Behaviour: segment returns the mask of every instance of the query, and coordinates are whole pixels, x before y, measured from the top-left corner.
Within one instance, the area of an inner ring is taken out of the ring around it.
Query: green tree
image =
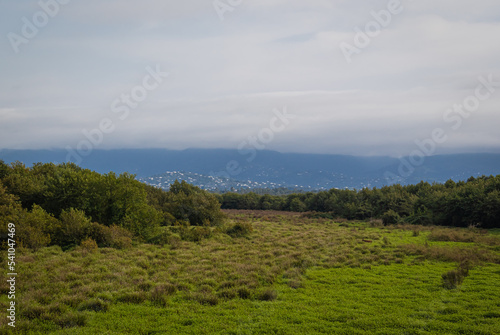
[[[395,224],[399,223],[401,219],[398,213],[391,209],[390,209],[383,214],[382,218],[384,225]]]
[[[224,216],[220,209],[221,205],[214,195],[189,184],[184,181],[180,182],[176,181],[172,185],[169,192],[169,198],[168,211],[179,221],[189,222],[190,225],[197,226],[216,226],[222,224],[224,220]]]
[[[16,221],[21,223],[17,225],[17,234],[18,242],[24,247],[36,250],[42,247],[48,246],[52,240],[52,236],[55,236],[61,227],[60,221],[55,218],[38,205],[34,205],[31,211],[24,209],[20,212]]]
[[[71,208],[67,210],[63,210],[60,216],[61,225],[56,238],[57,243],[61,246],[67,246],[78,245],[92,234],[93,225],[90,219],[86,217],[85,212],[75,209]]]

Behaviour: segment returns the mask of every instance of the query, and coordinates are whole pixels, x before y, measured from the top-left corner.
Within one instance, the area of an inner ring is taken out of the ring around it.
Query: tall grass
[[[162,308],[175,301],[195,301],[201,305],[214,306],[227,301],[245,299],[264,301],[280,300],[275,285],[285,283],[294,290],[303,290],[307,270],[313,268],[360,268],[369,271],[375,267],[406,262],[407,257],[462,263],[466,260],[474,264],[481,262],[499,262],[499,256],[495,248],[496,239],[474,231],[457,232],[419,230],[419,234],[412,233],[416,227],[379,227],[374,223],[347,222],[341,223],[325,218],[309,217],[296,213],[257,211],[227,211],[230,222],[227,227],[208,231],[202,227],[183,240],[168,235],[163,245],[143,244],[135,247],[111,248],[96,248],[95,240],[87,240],[74,250],[63,251],[58,247],[43,248],[35,252],[25,250],[19,256],[18,272],[23,274],[23,280],[18,282],[20,315],[25,320],[18,325],[21,332],[29,329],[41,331],[40,324],[57,328],[84,326],[89,312],[104,313],[115,304],[150,305]],[[479,241],[475,246],[439,245],[444,236],[450,236],[454,239]],[[0,280],[0,292],[8,290],[3,276]],[[401,242],[413,239],[420,242],[409,245]],[[421,243],[427,237],[435,246]],[[5,307],[5,301],[0,301],[1,307]],[[7,273],[3,264],[2,273]],[[486,245],[480,241],[490,241]]]

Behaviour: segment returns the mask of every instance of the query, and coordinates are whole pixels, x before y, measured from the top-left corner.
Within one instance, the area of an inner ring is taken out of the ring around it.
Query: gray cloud
[[[500,22],[498,1],[401,1],[404,10],[399,14],[348,64],[339,47],[341,42],[354,43],[354,27],[362,27],[373,18],[369,12],[387,8],[387,0],[360,4],[349,1],[312,1],[284,0],[243,2],[220,21],[211,1],[108,1],[91,0],[86,2],[70,2],[27,44],[20,45],[20,53],[14,53],[7,37],[8,32],[20,33],[23,16],[30,18],[39,8],[36,1],[4,2],[0,22],[0,32],[5,38],[0,41],[0,148],[39,148],[75,146],[83,138],[82,131],[96,128],[104,117],[112,119],[116,129],[105,136],[101,148],[130,147],[162,147],[166,148],[209,147],[234,148],[269,125],[274,109],[285,106],[297,117],[266,146],[276,150],[327,153],[408,155],[415,147],[415,140],[427,138],[436,127],[445,129],[449,140],[439,146],[438,152],[477,151],[496,151],[500,146],[499,124],[500,88],[456,129],[442,119],[446,110],[475,92],[479,77],[491,74],[500,82]],[[171,75],[122,121],[111,110],[111,102],[141,83],[148,67],[158,65]]]

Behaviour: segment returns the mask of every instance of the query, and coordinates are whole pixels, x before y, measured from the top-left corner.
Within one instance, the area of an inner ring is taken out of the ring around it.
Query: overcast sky
[[[259,147],[286,152],[301,152],[404,156],[419,148],[414,142],[430,139],[435,129],[441,129],[441,143],[436,143],[435,153],[468,152],[500,152],[500,83],[480,88],[481,100],[474,96],[482,80],[500,82],[500,0],[400,0],[383,1],[323,0],[141,0],[41,0],[49,5],[44,10],[36,0],[0,0],[0,149],[75,148],[86,139],[81,131],[98,129],[104,119],[111,131],[96,137],[95,148],[239,148],[251,136],[261,136]],[[117,98],[147,91],[147,98],[128,107]],[[284,111],[295,116],[281,123],[274,119],[276,110]],[[157,69],[170,75],[160,76],[158,85],[148,73]],[[454,112],[447,109],[465,103],[471,111]],[[150,90],[143,88],[144,78]]]

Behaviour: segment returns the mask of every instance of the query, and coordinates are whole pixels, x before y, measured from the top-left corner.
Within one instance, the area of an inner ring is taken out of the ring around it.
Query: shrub
[[[71,312],[66,314],[65,314],[58,318],[56,322],[60,327],[65,328],[81,327],[85,326],[86,322],[86,316],[81,313]]]
[[[296,279],[288,281],[288,285],[289,287],[295,289],[304,288],[304,285],[302,281],[300,280],[294,280]]]
[[[469,271],[472,267],[472,260],[465,257],[461,261],[457,269],[448,272],[442,275],[443,283],[443,287],[450,289],[454,289],[461,285],[464,279],[469,275]]]
[[[369,223],[370,227],[374,228],[381,227],[382,227],[384,223],[383,224],[383,220],[379,219],[370,219]]]
[[[154,233],[158,228],[163,219],[163,215],[158,211],[151,206],[143,204],[141,205],[136,205],[123,219],[120,224],[120,225],[136,235],[141,237],[147,240],[153,237]]]
[[[262,301],[271,301],[276,299],[277,298],[277,294],[276,290],[272,289],[265,289],[258,297],[258,299]]]
[[[79,244],[91,234],[93,225],[90,220],[86,217],[84,212],[82,211],[71,208],[62,212],[60,217],[61,223],[61,227],[58,234],[57,238],[58,244],[62,246],[75,245]]]
[[[27,319],[36,319],[41,317],[45,312],[45,310],[43,306],[33,304],[29,304],[28,306],[23,307],[20,311],[20,316]]]
[[[119,249],[123,249],[128,248],[132,246],[132,240],[133,234],[125,228],[115,225],[109,226],[105,226],[97,223],[93,223],[91,235],[98,245],[105,247],[109,247]]]
[[[202,240],[203,239],[211,237],[212,233],[212,231],[209,227],[195,226],[196,227],[183,226],[180,230],[180,235],[183,241],[184,240],[194,242],[198,242]]]
[[[233,226],[226,230],[226,234],[230,235],[232,237],[243,237],[248,235],[253,232],[253,227],[251,223],[252,222],[238,222]]]
[[[81,242],[79,248],[84,256],[90,253],[93,253],[97,251],[98,247],[96,241],[91,238],[88,238]]]
[[[454,289],[461,285],[465,277],[464,273],[458,269],[454,270],[452,270],[447,272],[442,275],[443,282],[443,286],[448,289]]]
[[[170,245],[172,249],[174,249],[178,248],[181,244],[182,239],[181,238],[178,234],[173,234],[169,237],[168,242],[169,246]]]
[[[20,225],[21,228],[17,230],[18,241],[19,245],[25,248],[29,248],[35,251],[43,247],[48,246],[51,240],[49,234],[45,234],[38,229],[31,226],[25,225],[27,226]]]
[[[428,237],[429,240],[433,241],[456,242],[474,242],[476,236],[473,232],[460,229],[434,229]]]
[[[190,223],[190,225],[197,226],[209,225],[213,227],[223,224],[225,216],[220,209],[220,204],[216,196],[189,184],[184,181],[180,182],[176,181],[171,186],[168,195],[169,200],[166,208],[167,212],[171,213],[178,221],[186,221]]]
[[[170,237],[172,234],[168,227],[159,227],[152,238],[148,239],[148,241],[146,242],[153,244],[163,246],[169,242]]]
[[[251,296],[251,291],[246,287],[242,287],[237,290],[237,292],[238,296],[242,299],[249,299]]]
[[[36,251],[41,248],[49,245],[51,241],[50,235],[55,233],[59,227],[60,222],[38,205],[34,205],[31,211],[23,210],[19,212],[18,222],[23,222],[23,224],[18,226],[16,234],[19,242],[23,247],[32,249]]]
[[[82,303],[78,308],[79,311],[85,311],[85,310],[89,311],[102,312],[106,312],[109,308],[109,303],[106,302],[100,299],[93,299]]]
[[[391,243],[387,236],[384,236],[382,242],[383,240],[383,245],[386,246],[390,246],[391,244]]]
[[[166,307],[167,299],[167,295],[170,295],[176,292],[176,288],[175,286],[170,284],[165,284],[167,285],[161,285],[154,287],[155,288],[151,291],[150,298],[151,302],[156,305],[164,307],[165,305]]]
[[[146,300],[146,297],[144,292],[126,292],[128,293],[124,293],[119,296],[115,299],[119,302],[135,304],[140,304]]]
[[[210,292],[197,292],[191,294],[190,299],[194,300],[201,304],[214,306],[218,304],[219,302],[219,298],[214,294]]]
[[[233,299],[237,297],[238,296],[238,292],[233,288],[225,288],[227,289],[222,289],[222,290],[218,292],[218,296],[223,299]]]
[[[383,220],[384,225],[395,224],[397,224],[401,219],[400,215],[398,213],[391,209],[384,213],[382,217],[382,222]]]

